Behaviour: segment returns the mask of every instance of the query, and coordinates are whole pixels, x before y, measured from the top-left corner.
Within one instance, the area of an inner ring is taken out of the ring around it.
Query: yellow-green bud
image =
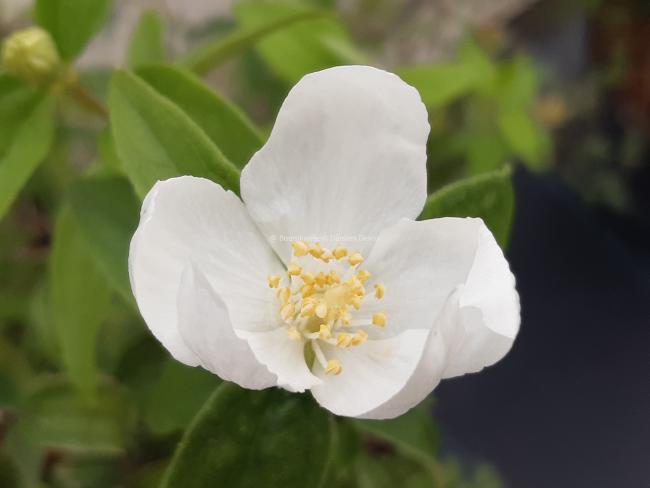
[[[14,33],[5,40],[2,53],[2,68],[7,72],[29,83],[40,84],[51,79],[60,66],[60,59],[53,41],[49,33],[40,27],[31,27]]]

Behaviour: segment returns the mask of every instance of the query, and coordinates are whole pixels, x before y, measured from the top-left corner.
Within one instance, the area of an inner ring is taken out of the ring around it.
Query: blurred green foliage
[[[170,59],[164,18],[146,11],[131,34],[126,69],[85,73],[74,62],[106,19],[111,8],[109,0],[37,0],[34,20],[49,31],[66,63],[51,86],[38,88],[0,74],[0,378],[0,487],[165,487],[231,485],[250,486],[318,486],[491,488],[501,486],[497,475],[487,466],[471,469],[439,455],[440,441],[428,402],[393,421],[353,421],[331,417],[307,395],[291,395],[280,390],[260,392],[241,390],[198,368],[190,368],[172,360],[142,324],[130,290],[127,264],[129,241],[137,224],[141,199],[157,180],[183,174],[206,176],[237,193],[241,168],[263,143],[280,104],[290,87],[306,73],[336,65],[358,63],[379,64],[371,48],[356,40],[341,17],[325,2],[246,1],[236,4],[232,23],[209,29],[179,57]],[[539,94],[539,72],[526,54],[495,55],[469,36],[449,62],[392,67],[419,91],[430,112],[429,183],[431,193],[421,217],[481,216],[506,247],[514,208],[510,165],[518,160],[534,169],[544,169],[551,149],[549,135],[532,112]],[[234,82],[220,93],[200,78],[218,74],[225,69]]]

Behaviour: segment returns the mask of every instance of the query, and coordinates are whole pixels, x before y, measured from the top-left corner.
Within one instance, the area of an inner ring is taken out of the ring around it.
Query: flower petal
[[[447,337],[449,360],[443,376],[447,378],[478,371],[497,362],[508,353],[518,332],[520,323],[520,308],[519,297],[515,288],[515,280],[502,253],[491,232],[482,224],[478,230],[478,244],[472,268],[463,287],[459,289],[458,298],[459,315],[456,328]]]
[[[404,389],[408,381],[413,375],[423,355],[429,331],[423,330],[407,330],[396,336],[381,340],[369,340],[360,345],[348,348],[338,348],[328,345],[322,348],[328,359],[337,358],[340,362],[343,370],[337,375],[327,375],[317,361],[313,372],[322,379],[322,384],[312,387],[312,393],[318,403],[335,414],[350,417],[387,418],[403,413],[398,404],[392,406],[384,412],[372,415],[380,407],[388,402]]]
[[[385,295],[382,300],[364,303],[363,311],[369,315],[379,311],[385,312],[388,324],[382,331],[375,330],[371,337],[388,337],[410,328],[428,328],[431,324],[430,317],[443,317],[442,311],[446,307],[458,309],[452,315],[453,319],[432,322],[434,329],[440,331],[448,348],[447,357],[449,362],[444,373],[444,378],[475,371],[496,362],[507,353],[518,331],[520,316],[519,301],[514,278],[496,241],[481,219],[442,218],[419,222],[405,220],[382,232],[364,266],[373,273],[369,286],[376,280],[385,284]]]
[[[437,324],[429,331],[423,351],[417,366],[400,391],[371,411],[364,413],[360,418],[373,419],[383,419],[394,418],[406,412],[417,405],[431,393],[443,377],[443,372],[447,364],[447,346],[444,336],[441,331],[453,327],[458,308],[456,300],[449,300],[436,320]]]
[[[129,259],[129,267],[132,289],[143,318],[152,332],[177,360],[190,365],[199,365],[199,360],[183,341],[177,326],[177,299],[182,271],[191,261],[202,270],[213,287],[226,304],[233,327],[268,331],[277,325],[278,319],[273,291],[266,285],[266,275],[282,272],[282,266],[249,217],[241,201],[234,195],[209,180],[186,176],[158,182],[148,194],[143,204],[140,223],[131,243]]]
[[[237,335],[248,342],[257,360],[266,366],[270,372],[276,375],[278,386],[294,392],[302,392],[313,387],[321,382],[317,377],[313,375],[307,366],[304,356],[304,341],[291,340],[285,328],[278,328],[274,330],[262,332],[237,331]]]
[[[182,275],[178,301],[178,328],[187,346],[199,359],[203,367],[225,380],[234,382],[247,389],[263,389],[277,384],[277,378],[256,360],[247,342],[236,336],[230,321],[225,304],[212,287],[203,273],[195,265],[188,265]]]
[[[418,222],[405,219],[382,232],[363,266],[373,274],[367,286],[370,290],[377,281],[385,284],[385,294],[382,300],[366,299],[361,310],[369,315],[381,311],[387,316],[387,326],[379,332],[385,336],[396,335],[407,329],[429,329],[441,312],[448,298],[457,287],[465,283],[476,254],[477,231],[480,219],[443,218]]]
[[[286,264],[290,255],[289,241],[299,239],[318,240],[326,245],[355,240],[353,247],[362,252],[370,248],[374,239],[382,229],[395,223],[402,217],[415,218],[422,209],[426,196],[426,144],[429,128],[427,113],[417,91],[393,74],[367,66],[341,66],[307,75],[292,89],[283,104],[268,142],[253,157],[242,173],[241,182],[242,196],[252,216]]]

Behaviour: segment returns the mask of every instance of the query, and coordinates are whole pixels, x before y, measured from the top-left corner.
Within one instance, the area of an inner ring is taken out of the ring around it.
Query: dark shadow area
[[[510,354],[500,363],[479,374],[443,382],[437,390],[437,416],[442,426],[445,445],[453,452],[495,464],[509,487],[520,488],[608,488],[612,487],[647,488],[650,484],[650,236],[646,223],[585,205],[578,196],[552,177],[540,177],[521,170],[515,175],[517,210],[508,259],[517,278],[522,305],[522,329]]]

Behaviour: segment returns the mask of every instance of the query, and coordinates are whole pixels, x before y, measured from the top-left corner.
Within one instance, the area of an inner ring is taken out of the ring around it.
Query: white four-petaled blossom
[[[290,92],[281,109],[268,142],[253,157],[241,174],[241,198],[205,179],[186,176],[158,182],[146,197],[130,251],[130,277],[137,303],[148,327],[177,360],[189,365],[200,365],[221,377],[251,390],[277,386],[293,391],[310,390],[317,402],[337,415],[365,418],[391,418],[403,413],[427,396],[441,379],[477,371],[500,360],[509,350],[519,329],[520,313],[514,278],[496,241],[480,218],[449,218],[415,221],[426,200],[426,143],[429,130],[427,113],[416,90],[392,74],[371,67],[351,66],[330,69],[305,76]]]

